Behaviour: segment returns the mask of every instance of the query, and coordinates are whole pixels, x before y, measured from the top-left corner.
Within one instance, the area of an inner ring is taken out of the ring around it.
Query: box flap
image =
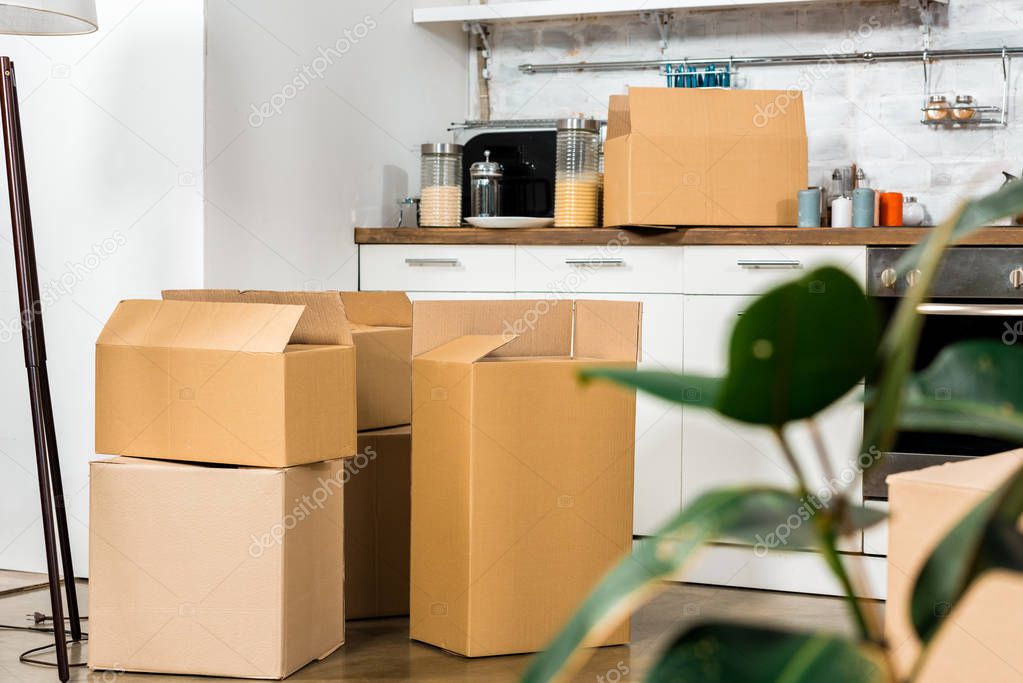
[[[892,474],[885,478],[890,487],[896,487],[922,484],[953,488],[963,488],[973,490],[993,491],[1006,481],[1023,466],[1023,448],[998,454],[954,462],[949,462],[921,469]]]
[[[447,342],[419,356],[421,359],[445,362],[452,362],[471,363],[488,355],[516,339],[518,335],[466,335]]]
[[[642,303],[632,302],[597,300],[577,300],[575,304],[575,315],[573,357],[590,358],[631,362],[638,362],[641,345]]]
[[[352,345],[352,338],[344,306],[335,292],[246,290],[226,289],[196,289],[192,290],[163,290],[162,295],[165,300],[175,300],[209,302],[256,303],[306,306],[293,335],[292,343],[303,344]]]
[[[696,136],[703,138],[712,130],[716,133],[758,137],[805,136],[805,122],[802,93],[779,90],[737,90],[652,88],[636,87],[629,90],[628,113],[631,133],[652,136],[668,135],[674,138]]]
[[[140,346],[276,353],[282,352],[291,340],[304,310],[304,306],[263,304],[212,303],[178,301],[127,300],[118,304],[100,334],[96,344],[112,346]]]
[[[629,97],[626,95],[611,95],[609,99],[608,120],[606,136],[606,140],[610,140],[628,134],[631,130],[629,111]]]
[[[404,292],[395,291],[393,292],[339,292],[342,301],[349,321],[371,326],[412,327],[412,304]]]
[[[515,337],[514,341],[496,351],[494,356],[569,356],[571,352],[572,334],[572,301],[551,299],[547,300],[448,301],[416,301],[413,306],[413,331],[412,354],[415,357],[465,335],[500,335],[504,337]]]

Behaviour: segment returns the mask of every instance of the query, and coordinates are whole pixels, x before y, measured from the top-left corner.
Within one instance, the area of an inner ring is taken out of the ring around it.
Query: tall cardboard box
[[[1002,454],[947,464],[889,476],[890,528],[888,558],[888,600],[886,608],[886,638],[893,650],[895,667],[900,677],[908,676],[922,649],[909,617],[912,587],[923,565],[938,544],[969,511],[1023,467],[1023,449]],[[1023,630],[1023,577],[1006,572],[992,572],[979,580],[953,608],[932,644],[924,666],[917,680],[923,683],[966,683],[1023,681],[1023,653],[1019,646],[1019,635]],[[949,606],[936,604],[935,609],[947,613]]]
[[[310,344],[354,344],[356,351],[357,374],[358,430],[362,431],[409,424],[411,419],[411,303],[403,292],[321,292],[206,289],[202,290],[167,290],[163,292],[163,299],[197,301],[263,303],[304,305],[306,309],[296,328],[293,343]]]
[[[642,321],[640,303],[596,301],[472,301],[414,303],[413,341],[412,514],[410,637],[470,657],[529,652],[541,650],[567,621],[605,572],[631,550],[635,405],[635,393],[604,382],[583,386],[576,375],[581,368],[599,366],[635,367]],[[629,641],[629,625],[625,624],[594,645],[622,644]]]
[[[808,154],[802,93],[798,91],[641,88],[630,88],[628,95],[610,97],[605,155],[604,212],[606,226],[640,225],[667,226],[795,226],[797,222],[797,191],[807,188]]]
[[[89,666],[94,669],[233,677],[279,679],[334,651],[344,643],[343,564],[343,469],[341,460],[277,469],[197,465],[133,458],[120,458],[90,463],[90,509]]]
[[[347,461],[348,475],[345,485],[345,529],[346,575],[345,588],[346,618],[351,619],[402,616],[409,614],[409,550],[410,544],[411,430],[408,426],[359,433],[358,454]]]
[[[273,304],[201,303],[176,301],[123,301],[118,305],[102,331],[96,345],[96,453],[267,467],[282,467],[354,455],[356,445],[355,386],[355,348],[349,345],[300,345],[291,343],[305,307]]]

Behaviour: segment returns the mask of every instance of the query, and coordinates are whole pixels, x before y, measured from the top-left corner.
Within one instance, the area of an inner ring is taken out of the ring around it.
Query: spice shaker
[[[429,143],[421,145],[421,181],[420,226],[457,227],[461,225],[462,179],[462,145],[450,143]]]
[[[908,226],[915,227],[923,225],[926,218],[926,210],[924,206],[918,202],[917,196],[905,196],[903,206],[903,225]]]
[[[491,152],[487,149],[484,153],[484,161],[474,162],[470,168],[470,185],[469,189],[470,201],[470,215],[477,217],[495,217],[500,215],[502,181],[503,177],[503,167],[499,163],[490,161]]]
[[[574,117],[558,120],[557,125],[555,200],[555,226],[560,227],[593,227],[597,225],[599,182],[598,171],[599,123],[591,118]]]

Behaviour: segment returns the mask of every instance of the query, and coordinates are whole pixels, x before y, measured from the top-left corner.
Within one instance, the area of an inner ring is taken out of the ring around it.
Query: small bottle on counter
[[[875,205],[875,199],[876,193],[873,189],[860,187],[854,190],[852,194],[852,227],[865,228],[874,227]]]
[[[896,192],[886,192],[881,195],[880,205],[881,219],[881,225],[885,227],[899,227],[903,225],[903,194]]]
[[[432,227],[457,227],[461,226],[462,204],[462,145],[450,143],[428,143],[421,146],[421,182],[420,225]]]
[[[842,196],[833,199],[831,206],[831,227],[836,228],[847,228],[852,227],[852,213],[853,203],[851,198]]]
[[[797,227],[804,228],[817,228],[821,227],[821,192],[820,188],[808,188],[797,193]]]
[[[926,210],[924,206],[918,202],[917,196],[905,196],[903,207],[903,225],[913,227],[922,226],[926,219]]]

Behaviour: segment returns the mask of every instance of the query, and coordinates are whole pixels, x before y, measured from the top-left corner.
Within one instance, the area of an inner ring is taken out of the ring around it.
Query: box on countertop
[[[295,330],[295,342],[306,344],[353,344],[356,348],[358,412],[358,431],[410,424],[411,416],[411,303],[403,292],[279,291],[206,289],[202,290],[167,290],[163,292],[164,299],[200,301],[289,304],[305,305],[306,309]]]
[[[121,302],[109,318],[96,344],[96,453],[267,467],[282,467],[354,455],[356,446],[355,349],[352,345],[300,345],[291,343],[305,307],[290,305],[133,300]]]
[[[358,438],[358,455],[348,460],[349,475],[345,484],[345,588],[346,618],[351,619],[408,615],[409,607],[409,565],[411,446],[411,428],[404,426],[359,433]]]
[[[1023,449],[888,476],[890,512],[888,562],[888,592],[885,616],[885,636],[892,649],[896,673],[904,677],[909,675],[922,650],[909,616],[912,588],[917,576],[934,549],[964,516],[1023,467]],[[1015,573],[996,571],[982,576],[952,609],[930,646],[926,661],[916,680],[922,683],[939,683],[962,681],[998,683],[1023,680],[1023,651],[1019,649],[1018,635],[1023,629],[1023,577]],[[948,606],[936,605],[934,609],[949,610]]]
[[[605,155],[604,203],[604,225],[703,226],[795,226],[797,222],[797,192],[806,188],[808,180],[808,147],[801,91],[634,88],[627,95],[610,97]]]
[[[279,469],[198,465],[134,458],[118,458],[90,463],[90,505],[89,666],[94,669],[213,676],[280,679],[336,650],[344,641],[343,568],[343,459]]]
[[[581,368],[596,366],[635,367],[640,346],[641,304],[627,301],[426,301],[414,303],[413,347],[412,508],[410,637],[470,657],[539,651],[545,647],[607,570],[631,550],[635,419],[635,393],[602,381],[583,386],[576,375]],[[622,644],[630,640],[627,622],[592,645]]]

